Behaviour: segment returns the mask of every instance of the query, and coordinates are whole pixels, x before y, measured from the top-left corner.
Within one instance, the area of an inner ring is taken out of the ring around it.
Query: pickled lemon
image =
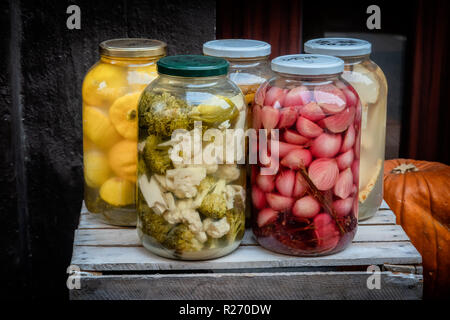
[[[106,202],[114,206],[123,206],[133,204],[135,201],[135,184],[128,181],[119,177],[114,177],[109,179],[101,186],[100,191],[100,197]]]
[[[86,183],[89,187],[96,188],[100,187],[111,175],[111,171],[107,157],[103,153],[95,151],[91,151],[84,154],[84,175]]]
[[[83,139],[83,151],[86,152],[94,150],[100,150],[88,137],[84,136]]]
[[[109,107],[115,100],[126,92],[128,86],[124,70],[120,67],[104,63],[100,63],[92,68],[87,74],[83,82],[82,91],[83,99],[87,104],[100,107]]]
[[[112,122],[118,132],[124,137],[128,139],[135,140],[137,139],[137,123],[138,119],[137,114],[137,107],[139,100],[140,96],[140,92],[135,92],[124,96],[119,98],[114,102],[109,111],[109,115]]]
[[[121,138],[121,137],[112,124],[107,115],[97,108],[91,107],[85,107],[83,114],[83,129],[84,133],[93,143],[102,148],[108,148],[118,142]]]
[[[142,67],[129,67],[127,74],[127,80],[130,87],[132,91],[138,91],[140,92],[145,89],[147,85],[157,77],[156,64],[146,66]]]
[[[136,181],[137,159],[137,141],[124,140],[119,142],[110,149],[108,156],[110,166],[116,175],[129,181],[134,182]]]

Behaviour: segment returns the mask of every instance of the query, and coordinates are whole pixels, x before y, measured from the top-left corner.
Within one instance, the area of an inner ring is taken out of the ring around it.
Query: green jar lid
[[[203,77],[225,75],[228,73],[229,64],[225,59],[211,56],[193,55],[177,55],[175,56],[168,56],[161,59],[157,62],[157,68],[159,73],[167,75],[185,77]]]

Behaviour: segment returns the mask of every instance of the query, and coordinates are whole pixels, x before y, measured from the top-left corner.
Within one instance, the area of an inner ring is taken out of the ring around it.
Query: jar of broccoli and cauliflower
[[[305,43],[305,52],[312,53],[334,55],[344,60],[345,66],[343,76],[356,90],[361,100],[362,108],[361,147],[359,192],[359,220],[364,220],[374,216],[380,206],[383,199],[383,172],[385,153],[386,119],[387,105],[387,93],[388,89],[386,78],[383,72],[370,58],[371,44],[365,40],[346,38],[324,38],[311,40]]]
[[[244,161],[245,144],[243,134],[246,127],[246,110],[242,93],[237,86],[227,79],[228,64],[226,60],[214,57],[187,55],[166,57],[157,62],[159,77],[144,90],[139,103],[138,184],[137,190],[138,232],[145,248],[158,255],[170,258],[189,260],[199,260],[215,258],[229,253],[238,247],[244,233],[245,223],[245,174]]]
[[[136,226],[135,193],[137,158],[137,105],[141,93],[148,84],[157,77],[156,68],[156,61],[166,54],[166,43],[157,40],[143,39],[115,39],[105,41],[100,44],[100,51],[101,59],[89,70],[84,79],[82,88],[83,104],[83,133],[85,197],[85,204],[90,212],[103,214],[105,222],[116,225]]]

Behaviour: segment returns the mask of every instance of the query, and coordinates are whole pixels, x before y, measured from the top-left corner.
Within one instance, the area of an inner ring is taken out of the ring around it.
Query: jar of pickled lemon
[[[88,72],[84,79],[82,88],[83,106],[83,140],[84,158],[85,204],[90,212],[103,214],[105,221],[113,225],[132,226],[136,225],[135,191],[136,187],[137,150],[138,125],[137,108],[140,95],[146,86],[157,76],[156,67],[156,61],[166,55],[166,44],[162,41],[146,39],[115,39],[102,42],[99,47],[101,59]]]
[[[310,53],[333,55],[343,59],[345,63],[343,78],[351,84],[358,94],[362,105],[362,114],[359,189],[359,207],[358,220],[364,220],[370,218],[376,213],[383,199],[383,172],[385,152],[386,119],[387,103],[387,94],[388,90],[386,78],[382,70],[370,59],[371,49],[371,44],[365,40],[346,38],[324,38],[311,40],[305,43],[305,52]]]
[[[226,59],[230,65],[228,73],[228,78],[236,84],[240,88],[244,95],[246,104],[248,108],[247,112],[248,126],[250,129],[252,126],[251,122],[252,118],[251,112],[255,94],[260,85],[275,75],[271,69],[269,61],[269,56],[271,53],[271,45],[263,41],[247,39],[223,39],[206,42],[203,46],[203,55],[219,57]],[[246,216],[249,223],[251,214],[251,201],[248,199]],[[250,187],[250,168],[247,169],[247,187]],[[246,192],[250,195],[250,188]]]
[[[220,58],[196,55],[167,56],[157,62],[159,77],[144,90],[139,103],[138,186],[137,190],[138,232],[144,247],[154,253],[164,257],[187,260],[199,260],[216,258],[229,253],[238,247],[245,230],[245,147],[246,109],[243,96],[238,87],[227,78],[228,62]]]

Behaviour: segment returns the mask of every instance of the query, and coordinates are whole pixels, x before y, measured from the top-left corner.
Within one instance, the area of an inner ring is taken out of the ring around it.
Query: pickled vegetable
[[[102,56],[101,61],[91,68],[84,79],[82,91],[83,95],[83,135],[85,190],[85,202],[89,211],[96,213],[102,213],[108,223],[119,225],[135,225],[137,216],[135,209],[135,193],[137,173],[138,123],[137,107],[142,91],[157,76],[155,63],[157,58],[148,57],[132,58]]]
[[[194,121],[201,121],[206,128],[217,128],[226,123],[236,124],[240,113],[245,113],[244,104],[242,97],[229,98],[218,96],[213,97],[196,106],[192,106],[186,101],[166,92],[161,94],[149,91],[144,94],[139,106],[141,120],[139,124],[141,146],[139,154],[138,185],[139,190],[138,201],[138,212],[140,220],[140,230],[144,237],[144,243],[151,243],[153,251],[161,255],[186,259],[204,259],[219,255],[230,247],[236,247],[244,233],[245,192],[239,181],[244,169],[236,164],[196,163],[192,162],[198,152],[207,152],[213,144],[217,144],[221,154],[223,145],[219,140],[194,142]],[[178,135],[171,135],[177,129],[185,129]],[[178,148],[187,142],[187,149]]]

